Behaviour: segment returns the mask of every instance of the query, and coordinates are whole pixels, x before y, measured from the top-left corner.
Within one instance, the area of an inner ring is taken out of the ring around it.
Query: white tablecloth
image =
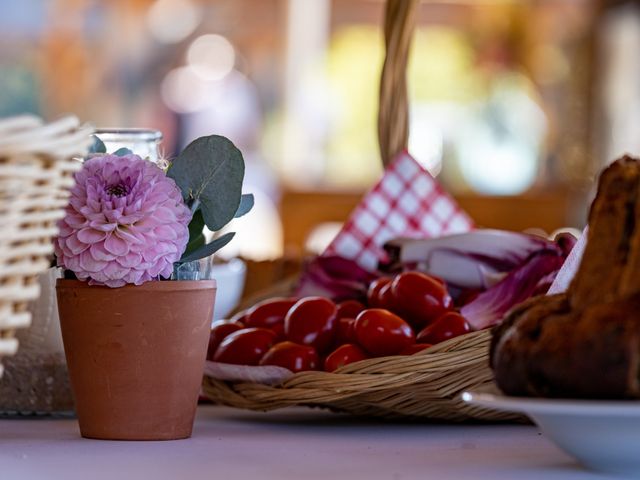
[[[419,479],[510,479],[571,479],[582,480],[612,478],[586,471],[544,438],[535,427],[518,425],[457,425],[367,422],[318,410],[294,408],[268,413],[255,413],[219,407],[200,407],[193,437],[187,440],[166,442],[118,442],[81,439],[76,421],[69,419],[0,419],[0,480],[49,479],[82,480],[171,479],[207,480],[212,479],[281,479],[285,480],[388,479],[392,480]]]

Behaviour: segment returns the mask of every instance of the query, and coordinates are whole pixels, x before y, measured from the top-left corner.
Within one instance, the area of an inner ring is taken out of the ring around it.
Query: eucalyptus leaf
[[[188,226],[190,238],[199,235],[197,234],[202,234],[205,224],[202,214],[201,210],[197,209],[194,213],[190,222]]]
[[[120,157],[128,155],[133,154],[133,151],[125,147],[123,147],[113,152],[113,155],[120,156]]]
[[[106,146],[100,139],[100,138],[95,135],[92,135],[93,141],[92,145],[90,146],[89,151],[90,154],[95,153],[106,153]]]
[[[183,255],[189,255],[205,245],[207,241],[203,233],[197,236],[190,238]]]
[[[230,242],[235,235],[235,231],[227,233],[187,255],[183,255],[179,262],[180,263],[190,262],[196,260],[207,257],[213,254],[222,248]]]
[[[235,214],[235,218],[238,218],[248,213],[253,207],[255,202],[253,194],[242,194],[240,204]]]
[[[175,180],[182,192],[184,200],[190,205],[198,201],[206,226],[213,231],[219,230],[233,219],[241,203],[241,190],[244,173],[244,161],[241,153],[228,138],[216,135],[197,138],[184,149],[172,164],[166,175]]]
[[[205,225],[201,210],[197,209],[194,213],[188,226],[189,232],[189,240],[183,256],[189,255],[190,254],[199,248],[205,245],[206,241],[203,231]]]

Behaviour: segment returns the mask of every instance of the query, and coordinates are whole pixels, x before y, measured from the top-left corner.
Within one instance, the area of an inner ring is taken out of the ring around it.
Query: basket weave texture
[[[80,128],[77,119],[68,116],[46,126],[38,117],[23,116],[0,120],[0,322],[0,357],[16,354],[18,342],[14,335],[16,329],[28,327],[31,318],[26,305],[40,295],[37,275],[47,269],[53,249],[52,239],[57,233],[56,222],[63,216],[73,182],[72,175],[82,164],[72,156],[85,154],[90,142],[91,129],[87,127]]]
[[[255,383],[227,382],[208,377],[203,381],[203,393],[214,402],[239,408],[266,411],[296,405],[317,406],[361,416],[395,419],[400,418],[421,418],[458,422],[472,420],[494,421],[521,420],[520,416],[509,413],[493,411],[465,404],[459,396],[465,390],[482,388],[492,384],[492,373],[488,365],[489,331],[479,331],[449,340],[412,356],[397,356],[371,359],[349,364],[332,373],[316,371],[300,372],[281,384],[273,386]]]

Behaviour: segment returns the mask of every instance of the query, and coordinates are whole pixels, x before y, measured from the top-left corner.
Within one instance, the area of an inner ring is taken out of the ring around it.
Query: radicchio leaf
[[[553,241],[536,235],[488,229],[479,229],[471,232],[432,239],[398,239],[387,243],[385,247],[392,262],[388,267],[396,267],[400,264],[409,265],[428,274],[437,276],[445,280],[450,287],[458,289],[487,289],[503,277],[505,273],[517,268],[535,252],[548,250],[559,251],[558,245]],[[572,247],[568,238],[564,242],[568,249]]]
[[[349,299],[365,299],[369,283],[379,276],[365,270],[354,261],[337,256],[319,256],[308,264],[300,279],[295,295],[299,297],[308,296],[324,296],[337,301]]]
[[[534,253],[518,267],[511,271],[499,282],[484,292],[480,294],[472,301],[461,308],[461,314],[466,318],[473,329],[478,330],[486,328],[498,323],[511,308],[527,299],[535,293],[540,292],[540,281],[549,282],[548,276],[558,271],[564,262],[564,254],[558,249],[553,250],[544,250]]]

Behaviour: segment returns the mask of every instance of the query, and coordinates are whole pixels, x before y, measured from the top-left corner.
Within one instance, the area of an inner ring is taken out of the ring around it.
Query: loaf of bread
[[[567,291],[561,294],[533,298],[515,308],[494,331],[490,351],[490,360],[497,384],[507,395],[577,398],[640,398],[640,161],[625,156],[611,165],[601,174],[597,194],[590,211],[587,244],[579,269]]]

